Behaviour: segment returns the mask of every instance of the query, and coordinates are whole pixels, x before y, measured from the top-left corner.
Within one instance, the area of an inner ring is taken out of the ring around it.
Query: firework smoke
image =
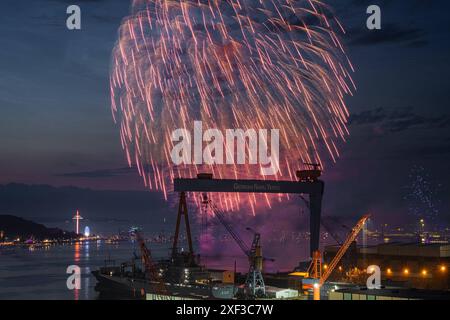
[[[275,129],[280,129],[280,172],[270,179],[295,179],[295,172],[301,162],[323,162],[324,154],[335,160],[339,155],[336,141],[344,141],[348,133],[346,125],[349,115],[343,98],[355,89],[350,74],[352,67],[339,40],[339,35],[343,29],[328,7],[318,0],[134,0],[132,6],[131,15],[124,19],[119,31],[119,38],[113,51],[110,79],[113,118],[120,126],[121,142],[130,166],[136,166],[146,185],[153,190],[161,190],[167,198],[173,177],[193,177],[199,172],[212,172],[216,178],[262,178],[259,165],[217,165],[207,166],[191,165],[173,166],[170,156],[174,143],[170,140],[172,131],[178,128],[191,128],[197,119],[209,128]],[[221,207],[227,210],[237,209],[244,202],[249,203],[254,213],[257,202],[269,205],[273,199],[281,200],[281,195],[235,195],[221,195],[218,199]]]

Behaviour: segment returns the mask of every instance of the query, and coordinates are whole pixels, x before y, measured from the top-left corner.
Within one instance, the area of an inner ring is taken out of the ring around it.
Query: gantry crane
[[[235,179],[215,179],[211,173],[199,173],[196,178],[174,178],[173,183],[173,191],[179,193],[180,197],[179,216],[183,215],[187,218],[186,200],[183,195],[187,192],[228,193],[248,193],[291,194],[303,194],[308,195],[310,216],[309,231],[310,229],[310,253],[319,249],[320,231],[320,220],[322,208],[322,200],[324,192],[325,183],[319,179],[321,174],[320,165],[316,164],[307,164],[313,169],[295,171],[299,181],[283,180],[275,180]],[[177,239],[175,235],[174,242],[174,249],[177,249],[176,242]]]
[[[366,222],[370,217],[369,213],[362,217],[352,229],[345,241],[339,249],[335,256],[332,260],[329,265],[323,273],[320,271],[322,270],[321,263],[321,251],[316,251],[314,252],[312,261],[310,266],[308,272],[312,278],[318,279],[318,282],[314,286],[314,300],[320,300],[320,287],[325,283],[349,248],[351,244],[356,238]]]
[[[138,228],[132,228],[130,232],[134,235],[139,246],[141,253],[141,257],[143,264],[145,268],[145,273],[150,285],[153,287],[153,291],[162,299],[165,299],[169,297],[168,291],[162,276],[158,271],[152,259],[151,252],[147,247],[144,239],[140,233]]]
[[[248,227],[246,229],[254,233],[254,235],[251,247],[250,249],[235,231],[233,227],[228,223],[223,213],[212,201],[208,199],[206,194],[204,192],[202,202],[205,206],[208,205],[214,213],[217,218],[229,233],[247,257],[249,261],[249,269],[245,283],[245,287],[247,294],[253,297],[264,297],[266,293],[264,281],[262,274],[263,268],[263,260],[266,259],[262,256],[261,241],[261,237],[260,233],[256,232],[252,229]]]

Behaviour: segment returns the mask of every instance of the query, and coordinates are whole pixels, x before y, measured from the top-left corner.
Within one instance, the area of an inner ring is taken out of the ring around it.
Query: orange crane
[[[322,273],[321,259],[321,255],[320,251],[315,251],[313,254],[313,258],[310,266],[308,272],[312,277],[320,280],[314,286],[314,300],[320,300],[320,287],[325,283],[349,248],[351,244],[356,238],[366,222],[370,217],[369,213],[362,217],[352,229],[345,241],[340,248],[330,263],[326,270]]]
[[[169,297],[168,291],[165,284],[162,276],[158,271],[156,267],[153,262],[150,250],[149,250],[145,244],[145,240],[144,239],[137,228],[133,228],[132,231],[140,248],[142,261],[144,265],[146,277],[148,278],[149,282],[153,287],[153,291],[154,291],[156,295],[161,297],[161,299],[165,299],[164,297]]]

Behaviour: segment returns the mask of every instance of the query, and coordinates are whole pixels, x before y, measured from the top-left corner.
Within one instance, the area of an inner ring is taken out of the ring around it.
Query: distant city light
[[[445,265],[443,265],[440,267],[440,271],[445,272],[447,269]]]
[[[90,230],[89,226],[86,226],[84,229],[84,235],[85,237],[89,237],[90,235]]]
[[[79,221],[83,219],[83,218],[80,214],[78,210],[76,211],[76,215],[71,219],[75,220],[76,226],[76,233],[78,236],[79,232]]]
[[[407,275],[409,274],[409,269],[405,268],[403,271],[404,274]]]
[[[422,272],[422,275],[426,276],[427,274],[427,270],[425,269],[423,270],[422,270],[421,274]]]
[[[392,272],[392,271],[389,267],[387,270],[388,275],[389,274],[393,273]]]

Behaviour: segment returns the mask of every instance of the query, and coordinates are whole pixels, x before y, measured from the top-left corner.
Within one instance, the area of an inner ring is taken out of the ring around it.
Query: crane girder
[[[327,280],[335,268],[347,251],[351,244],[356,238],[363,227],[366,221],[371,217],[367,214],[362,217],[352,229],[345,241],[340,248],[326,270],[325,270],[320,278],[319,285],[323,285]]]

